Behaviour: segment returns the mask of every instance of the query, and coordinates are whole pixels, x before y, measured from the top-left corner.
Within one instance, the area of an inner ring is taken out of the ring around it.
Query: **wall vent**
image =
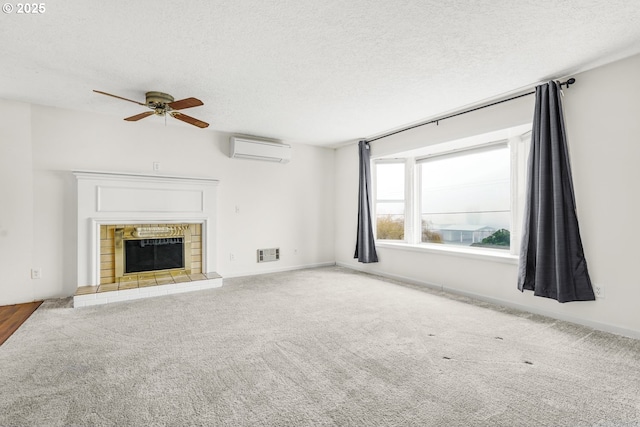
[[[265,262],[276,261],[280,259],[280,252],[279,248],[271,248],[267,249],[257,249],[257,262],[260,263]]]

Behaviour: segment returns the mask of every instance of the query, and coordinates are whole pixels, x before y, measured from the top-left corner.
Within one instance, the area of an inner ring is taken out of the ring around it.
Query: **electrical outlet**
[[[40,279],[41,277],[41,273],[42,273],[40,268],[32,268],[31,271],[31,278],[34,279]]]
[[[232,253],[230,253],[229,257],[230,261],[235,261],[235,255]]]
[[[603,285],[601,284],[594,284],[593,286],[593,290],[595,295],[597,299],[604,299],[605,297],[605,290]]]
[[[161,163],[159,162],[153,162],[153,170],[155,171],[159,171],[161,168]]]

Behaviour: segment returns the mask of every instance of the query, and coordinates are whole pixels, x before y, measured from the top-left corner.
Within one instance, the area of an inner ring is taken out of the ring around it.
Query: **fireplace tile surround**
[[[213,179],[124,173],[75,171],[77,182],[78,212],[78,288],[74,298],[74,307],[79,307],[217,287],[222,286],[222,278],[215,272],[216,260],[216,194],[218,181]],[[144,272],[117,278],[115,272],[113,231],[127,225],[146,227],[188,227],[191,235],[191,254],[187,270]]]
[[[198,223],[162,224],[155,223],[153,224],[134,224],[112,225],[100,225],[100,277],[99,284],[108,284],[118,281],[116,270],[116,245],[115,232],[117,228],[130,227],[161,227],[182,226],[189,227],[190,231],[190,259],[186,261],[189,262],[189,273],[202,273],[202,225]]]

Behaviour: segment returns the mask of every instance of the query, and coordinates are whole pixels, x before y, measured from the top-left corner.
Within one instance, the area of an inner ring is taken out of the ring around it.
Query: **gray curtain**
[[[570,165],[567,147],[561,100],[560,86],[558,82],[551,81],[536,88],[536,101],[532,133],[532,138],[528,169],[527,193],[518,279],[518,287],[521,291],[532,290],[536,296],[551,298],[561,302],[594,300],[595,298],[588,272],[578,225]]]
[[[359,262],[368,263],[378,262],[373,232],[371,217],[370,190],[371,181],[370,174],[370,149],[369,144],[365,141],[359,141],[359,184],[358,207],[358,220],[357,239],[354,257],[358,259]]]

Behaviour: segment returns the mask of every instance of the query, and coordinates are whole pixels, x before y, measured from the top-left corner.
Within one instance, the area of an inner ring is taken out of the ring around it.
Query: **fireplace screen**
[[[183,237],[178,238],[143,239],[131,240],[126,240],[124,249],[125,257],[125,264],[124,273],[134,273],[148,271],[163,270],[179,268],[184,268],[184,264]]]
[[[191,257],[191,237],[188,225],[167,226],[127,226],[115,229],[115,272],[116,278],[146,272],[180,270],[190,273],[191,267],[190,263]]]

